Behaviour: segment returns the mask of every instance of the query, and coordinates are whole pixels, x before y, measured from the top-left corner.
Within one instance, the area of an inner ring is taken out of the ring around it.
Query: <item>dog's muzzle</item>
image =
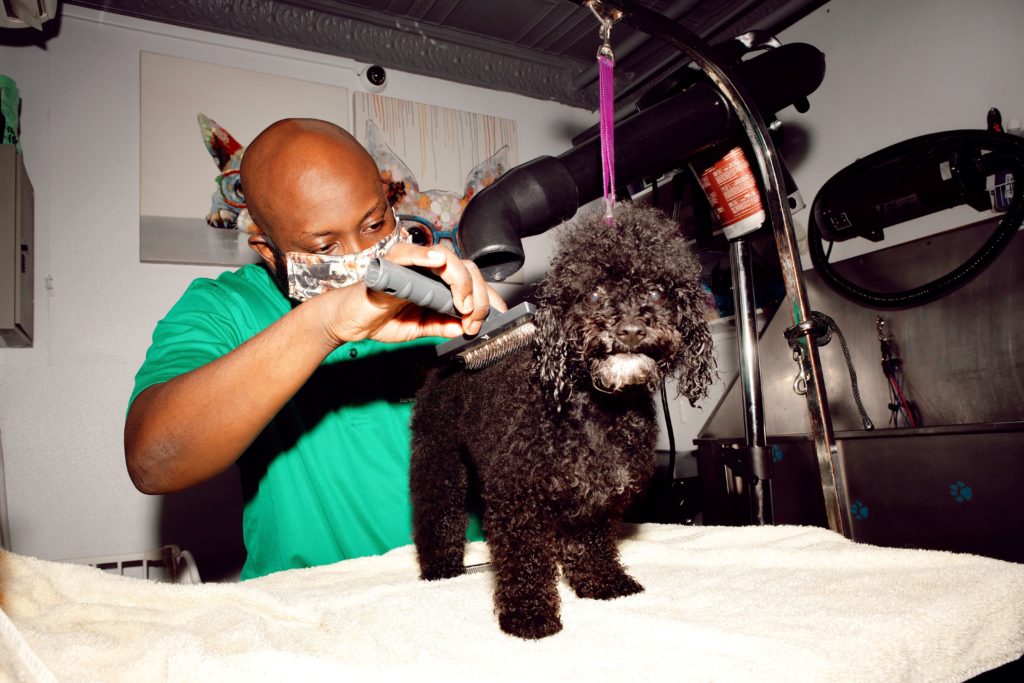
[[[654,386],[660,378],[660,372],[657,362],[649,356],[641,353],[624,352],[612,354],[593,361],[590,370],[595,387],[601,390],[614,393],[626,387],[645,384]]]

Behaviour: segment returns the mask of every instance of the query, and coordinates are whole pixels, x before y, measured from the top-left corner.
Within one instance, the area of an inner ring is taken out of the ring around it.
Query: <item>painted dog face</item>
[[[466,178],[465,191],[461,193],[434,189],[421,191],[411,170],[388,146],[376,122],[368,121],[366,147],[377,164],[389,200],[403,219],[403,225],[412,237],[414,242],[422,245],[443,244],[458,254],[456,237],[460,218],[465,206],[475,194],[492,183],[509,168],[510,151],[508,146],[502,147],[495,154],[472,169]]]

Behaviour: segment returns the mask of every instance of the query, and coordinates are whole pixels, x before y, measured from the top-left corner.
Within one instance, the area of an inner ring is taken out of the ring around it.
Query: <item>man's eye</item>
[[[370,234],[378,231],[382,229],[386,225],[386,221],[381,220],[363,228],[362,233],[365,234]]]
[[[311,249],[311,253],[318,254],[328,254],[332,250],[334,245],[330,244],[325,244],[316,246]]]

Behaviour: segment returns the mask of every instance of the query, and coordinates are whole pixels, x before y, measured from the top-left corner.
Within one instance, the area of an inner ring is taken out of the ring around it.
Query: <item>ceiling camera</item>
[[[380,92],[385,89],[387,81],[387,71],[383,66],[377,65],[370,65],[363,70],[360,74],[360,80],[364,88],[368,91],[374,93]]]

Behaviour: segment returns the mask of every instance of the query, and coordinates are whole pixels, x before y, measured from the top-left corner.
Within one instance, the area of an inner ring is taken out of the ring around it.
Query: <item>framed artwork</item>
[[[258,256],[248,247],[246,234],[235,226],[239,205],[237,169],[243,148],[266,126],[281,118],[308,117],[328,120],[350,130],[348,89],[319,83],[148,52],[140,52],[140,260],[144,262],[181,263],[234,266],[258,261]]]
[[[353,106],[354,134],[373,156],[388,188],[389,197],[399,214],[406,217],[403,224],[420,244],[442,244],[458,252],[456,238],[463,209],[474,195],[518,163],[516,121],[368,93],[355,93]],[[523,281],[516,274],[506,281]]]

